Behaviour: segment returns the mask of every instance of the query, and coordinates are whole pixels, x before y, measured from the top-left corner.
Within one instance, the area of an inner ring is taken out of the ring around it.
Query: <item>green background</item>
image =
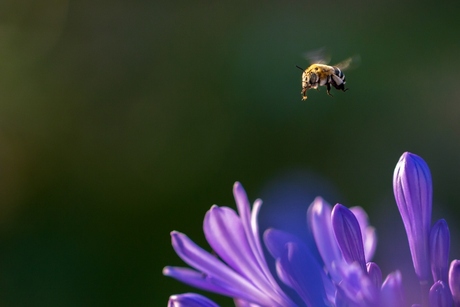
[[[272,1],[67,1],[63,0],[19,1],[0,1],[0,306],[165,306],[169,295],[193,290],[161,274],[164,265],[184,265],[171,249],[169,231],[183,231],[198,243],[207,248],[202,232],[202,218],[213,203],[235,207],[231,192],[234,181],[242,182],[252,201],[259,197],[266,201],[261,213],[264,227],[276,224],[276,216],[287,214],[290,202],[301,205],[300,220],[315,195],[322,195],[330,202],[366,208],[381,240],[376,259],[385,275],[410,259],[392,193],[393,169],[404,150],[421,155],[431,167],[434,184],[435,217],[445,216],[451,228],[453,243],[460,241],[454,226],[459,219],[460,135],[460,20],[456,1]],[[346,72],[348,92],[331,91],[335,98],[328,97],[324,88],[308,92],[309,100],[301,102],[301,72],[295,66],[307,67],[303,53],[325,46],[335,63],[355,54],[361,57],[360,67]],[[400,254],[395,248],[395,236],[406,249]],[[230,299],[216,299],[223,306],[231,306]],[[278,221],[277,227],[289,226]]]

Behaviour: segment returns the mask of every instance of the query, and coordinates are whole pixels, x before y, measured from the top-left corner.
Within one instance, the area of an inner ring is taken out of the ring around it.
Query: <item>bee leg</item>
[[[334,96],[330,93],[331,87],[329,83],[327,83],[326,86],[327,90],[327,94],[332,97]]]
[[[344,83],[339,84],[341,85],[336,85],[334,82],[333,85],[336,89],[341,90],[344,92],[345,92],[349,89],[344,87]]]

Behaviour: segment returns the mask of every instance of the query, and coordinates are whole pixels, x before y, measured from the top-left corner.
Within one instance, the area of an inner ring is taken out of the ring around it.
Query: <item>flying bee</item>
[[[345,88],[346,80],[344,73],[342,71],[349,67],[353,59],[349,57],[348,59],[340,63],[333,66],[325,65],[327,64],[323,61],[318,60],[317,63],[313,63],[305,70],[297,66],[295,66],[303,71],[302,78],[302,89],[301,93],[302,97],[302,101],[307,99],[306,91],[312,88],[317,90],[319,86],[326,86],[328,96],[334,96],[330,93],[331,85],[338,90],[342,90],[344,92],[348,90],[348,88]]]

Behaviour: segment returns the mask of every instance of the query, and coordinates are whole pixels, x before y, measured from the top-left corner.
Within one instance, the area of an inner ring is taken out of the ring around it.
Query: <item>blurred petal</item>
[[[364,251],[366,262],[370,262],[373,257],[377,244],[377,238],[375,228],[371,226],[369,226],[368,217],[367,213],[365,212],[363,208],[359,207],[351,207],[350,209],[353,213],[358,221],[361,231],[363,241]]]
[[[376,263],[370,262],[368,262],[366,266],[367,266],[367,270],[369,278],[377,289],[380,289],[382,284],[382,273],[379,267]]]
[[[400,271],[395,271],[387,276],[387,277],[383,283],[381,290],[381,306],[403,307],[405,305],[403,297],[402,281],[402,277]]]
[[[441,219],[433,226],[430,232],[430,249],[431,267],[433,278],[436,281],[440,280],[447,284],[448,281],[449,254],[450,246],[450,235],[448,227],[446,221],[443,219]]]
[[[298,237],[287,232],[275,229],[267,229],[264,234],[264,239],[265,245],[272,256],[276,259],[281,257],[284,253],[286,244],[290,242],[295,243],[299,246],[306,246]]]
[[[283,275],[289,279],[289,283],[307,305],[307,306],[324,307],[330,306],[322,281],[321,272],[321,268],[316,264],[316,260],[308,253],[302,253],[300,248],[294,243],[287,243],[286,246],[285,252],[279,260],[278,258],[279,267],[284,271]]]
[[[277,259],[281,258],[284,253],[285,253],[286,245],[289,241],[300,245],[303,244],[300,239],[295,236],[283,231],[275,229],[267,229],[264,234],[264,239],[265,245],[273,258]],[[290,283],[289,277],[285,276],[285,271],[281,269],[281,268],[277,266],[277,270],[278,276],[282,282],[292,288],[293,287]]]
[[[249,302],[239,299],[234,299],[234,301],[235,307],[262,307],[259,305],[253,304]]]
[[[395,199],[403,221],[406,231],[415,271],[420,281],[424,283],[428,281],[430,277],[429,246],[429,235],[431,219],[432,205],[432,181],[430,171],[424,160],[418,156],[411,153],[406,152],[401,157],[394,171],[393,184]]]
[[[289,233],[275,229],[268,229],[264,234],[264,241],[267,248],[274,258],[277,259],[281,258],[286,252],[286,247],[288,243],[294,243],[298,248],[300,253],[304,254],[304,265],[314,266],[318,268],[321,267],[316,258],[304,242],[303,242],[297,237]],[[328,296],[332,297],[336,290],[329,278],[324,272],[324,270],[318,269],[319,274],[320,274],[326,291]],[[278,266],[277,269],[278,275],[283,282],[284,283],[294,289],[294,286],[290,284],[290,278],[284,274],[287,272]]]
[[[343,279],[341,283],[337,286],[343,290],[343,294],[349,299],[347,300],[354,302],[354,306],[374,306],[378,304],[379,296],[379,289],[375,287],[373,282],[367,275],[366,271],[363,271],[361,267],[358,262],[354,262],[349,265],[343,266],[340,268]]]
[[[451,307],[452,305],[452,296],[448,287],[447,286],[444,282],[439,280],[440,281],[435,282],[433,286],[431,287],[429,295],[430,307]]]
[[[335,307],[356,307],[356,302],[353,301],[348,298],[348,297],[340,287],[338,287],[337,290],[337,292],[335,300]]]
[[[334,282],[338,283],[341,281],[341,277],[337,272],[336,268],[346,264],[336,239],[332,225],[331,214],[331,206],[318,196],[311,205],[308,211],[308,221],[310,224],[313,235],[319,251],[328,272],[331,276]]]
[[[185,294],[174,295],[170,296],[168,303],[168,307],[220,307],[212,301],[205,297],[201,295],[193,293],[183,293]]]
[[[451,263],[449,271],[449,285],[452,295],[455,307],[460,306],[460,260],[453,260]]]
[[[354,214],[347,208],[340,204],[338,204],[333,208],[332,215],[332,223],[336,238],[345,259],[349,264],[356,262],[358,263],[364,272],[366,272],[366,265],[364,253],[363,242],[361,234],[360,226]]]

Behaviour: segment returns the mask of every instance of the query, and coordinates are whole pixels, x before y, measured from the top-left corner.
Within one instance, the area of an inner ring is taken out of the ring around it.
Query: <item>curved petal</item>
[[[241,222],[245,232],[247,241],[250,248],[253,262],[253,265],[257,271],[258,281],[258,286],[265,289],[267,296],[271,297],[273,301],[283,306],[293,306],[295,305],[285,293],[281,289],[275,280],[270,271],[266,262],[261,245],[257,219],[262,203],[261,199],[255,200],[252,211],[250,209],[250,204],[246,192],[240,183],[236,182],[233,188],[233,192]]]
[[[279,268],[284,271],[283,275],[289,279],[289,283],[307,305],[318,307],[324,306],[326,307],[330,306],[322,280],[321,273],[321,268],[316,264],[316,260],[310,255],[307,253],[302,253],[300,248],[294,243],[289,242],[286,245],[285,251],[281,258],[277,260]]]
[[[450,235],[447,223],[443,218],[434,224],[430,232],[430,249],[431,269],[434,281],[440,280],[447,284],[448,280],[449,259],[450,241]]]
[[[389,274],[383,283],[381,291],[382,304],[380,305],[384,306],[401,307],[405,306],[403,297],[402,282],[402,277],[400,271],[396,271]]]
[[[274,258],[278,260],[286,254],[286,247],[288,243],[294,243],[299,249],[302,254],[304,254],[304,264],[321,268],[321,266],[316,258],[305,243],[301,241],[298,237],[287,232],[275,229],[267,229],[264,234],[264,241],[267,248]],[[324,271],[320,269],[319,272],[320,273],[327,296],[332,298],[335,294],[336,288]],[[295,288],[290,282],[290,277],[285,276],[286,272],[283,268],[277,266],[277,272],[280,279],[287,285],[292,288]]]
[[[382,284],[382,273],[379,267],[376,263],[372,262],[368,262],[367,265],[367,269],[368,275],[370,279],[373,283],[376,288],[376,289],[380,289],[380,288]]]
[[[341,275],[343,278],[342,282],[338,286],[343,290],[342,294],[348,297],[348,300],[354,302],[356,306],[376,306],[379,300],[379,293],[378,289],[373,282],[362,269],[358,262],[354,262],[349,265],[343,266],[339,268]]]
[[[336,268],[346,264],[336,239],[332,225],[331,216],[331,207],[322,198],[317,197],[308,210],[308,220],[319,252],[323,260],[327,270],[335,283],[340,283],[341,277]]]
[[[429,243],[429,234],[431,222],[432,204],[432,181],[430,171],[425,161],[420,157],[412,153],[406,152],[401,157],[394,171],[393,184],[395,199],[404,224],[408,239],[414,267],[416,273],[421,283],[426,284],[430,278]]]
[[[208,291],[218,293],[224,295],[230,296],[235,295],[235,290],[228,290],[228,286],[223,283],[215,282],[211,281],[211,277],[199,272],[189,268],[167,266],[163,270],[163,275],[176,279],[182,282],[197,288]]]
[[[344,257],[346,261],[350,264],[354,262],[358,263],[364,272],[366,272],[366,265],[364,253],[363,243],[360,226],[354,214],[347,208],[341,204],[337,204],[333,209],[332,214],[332,223],[335,235]]]
[[[368,216],[364,209],[360,207],[351,207],[350,210],[352,211],[359,223],[361,231],[363,241],[364,251],[366,262],[368,262],[372,260],[377,244],[377,238],[375,228],[369,225]]]
[[[266,280],[262,277],[261,279],[260,269],[257,261],[255,258],[247,239],[246,234],[240,219],[236,213],[231,208],[212,206],[205,216],[204,225],[204,234],[210,246],[217,254],[224,261],[234,270],[240,275],[245,277],[250,280],[256,279]]]
[[[185,294],[174,295],[170,296],[168,303],[168,307],[219,307],[218,305],[209,299],[201,295],[193,293],[183,293]]]
[[[452,305],[452,296],[450,291],[448,287],[443,281],[439,280],[431,287],[429,294],[430,307],[451,307]]]
[[[240,297],[255,302],[269,305],[273,303],[264,292],[254,286],[254,284],[241,276],[211,254],[203,250],[192,241],[184,234],[174,231],[171,233],[172,239],[172,244],[175,251],[182,260],[203,274],[208,278],[208,283],[212,281],[212,284],[225,288],[230,292],[239,293],[246,293],[242,296],[234,295],[234,297]],[[206,290],[215,291],[211,289],[206,288]]]
[[[449,271],[449,285],[453,298],[453,300],[455,304],[455,306],[460,306],[460,260],[453,260],[451,263]]]
[[[276,259],[281,257],[285,253],[286,244],[290,242],[295,243],[300,246],[305,245],[298,237],[287,232],[276,229],[269,228],[264,233],[264,239],[265,245],[272,256]]]
[[[253,304],[251,303],[240,299],[234,299],[234,301],[235,307],[264,307],[259,305]]]
[[[166,267],[165,274],[201,288],[226,295],[262,306],[285,307],[294,307],[295,305],[292,301],[281,289],[272,275],[266,263],[261,246],[257,221],[257,216],[262,204],[260,200],[256,201],[252,212],[245,192],[242,186],[237,182],[234,186],[234,194],[238,209],[239,215],[233,210],[227,207],[212,206],[205,216],[203,226],[206,239],[216,253],[223,261],[198,246],[184,234],[177,232],[171,232],[173,247],[179,257],[197,271]]]

